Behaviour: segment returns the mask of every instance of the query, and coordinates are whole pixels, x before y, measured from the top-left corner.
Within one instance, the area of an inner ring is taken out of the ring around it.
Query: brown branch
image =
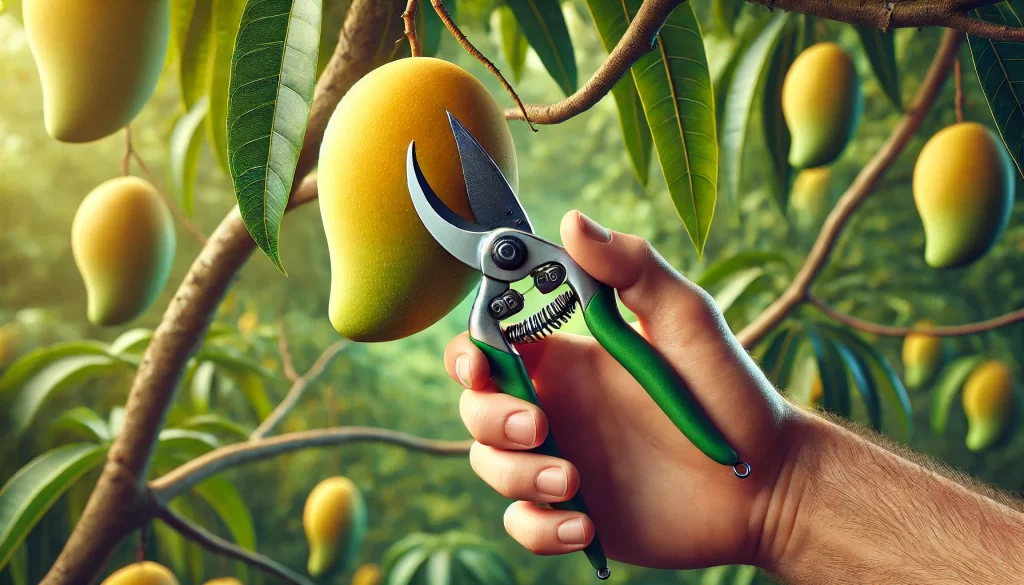
[[[338,354],[348,346],[348,340],[342,339],[327,347],[306,373],[299,377],[295,378],[289,391],[282,401],[250,435],[250,441],[258,441],[273,431],[292,410],[307,390]],[[287,350],[286,344],[283,350]]]
[[[418,57],[422,55],[422,49],[417,34],[415,19],[418,6],[418,0],[409,0],[406,9],[402,15],[404,26],[404,32],[408,40],[412,57]]]
[[[622,37],[599,68],[581,88],[563,100],[549,105],[528,105],[506,110],[505,115],[506,120],[522,120],[527,118],[539,124],[555,124],[563,122],[589,109],[599,102],[629,70],[632,65],[652,49],[659,33],[673,9],[680,5],[683,0],[645,0]]]
[[[283,315],[278,318],[278,347],[284,375],[292,384],[298,380],[299,375],[295,369],[291,354]]]
[[[155,515],[170,527],[186,538],[197,543],[213,553],[232,558],[254,567],[284,582],[296,585],[315,585],[313,582],[283,565],[259,553],[245,549],[214,534],[203,527],[180,515],[163,505],[157,505]]]
[[[961,59],[959,55],[955,58],[954,67],[955,95],[955,113],[957,122],[961,124],[964,120],[964,100]]]
[[[125,150],[121,160],[121,170],[122,176],[130,176],[130,166],[133,150],[131,129],[129,125],[126,125],[124,129],[125,145]]]
[[[910,106],[882,147],[863,168],[829,214],[802,267],[785,291],[768,308],[736,335],[743,347],[750,349],[787,316],[792,309],[806,299],[810,285],[825,265],[845,225],[854,212],[873,190],[884,174],[897,159],[911,138],[916,133],[934,102],[938,93],[949,74],[963,36],[949,29],[943,36],[936,55]]]
[[[1024,321],[1024,309],[1019,309],[994,318],[974,323],[952,326],[936,326],[925,328],[901,327],[884,325],[868,321],[841,312],[814,296],[809,294],[807,301],[829,317],[859,331],[889,337],[904,337],[912,333],[921,333],[941,337],[967,336],[997,329],[1009,325]]]
[[[149,488],[160,501],[168,501],[206,479],[233,467],[274,457],[286,453],[307,448],[334,446],[345,443],[366,442],[375,442],[395,445],[432,454],[450,456],[467,454],[473,440],[453,441],[427,439],[390,429],[352,426],[289,433],[255,441],[243,442],[222,447],[190,461],[167,474],[150,482]]]
[[[536,132],[537,130],[533,125],[522,101],[498,68],[471,43],[466,36],[459,28],[444,5],[442,0],[431,0],[432,5],[445,26],[462,47],[485,66],[500,82],[506,91],[513,99],[522,115],[522,119],[526,120],[532,130]]]

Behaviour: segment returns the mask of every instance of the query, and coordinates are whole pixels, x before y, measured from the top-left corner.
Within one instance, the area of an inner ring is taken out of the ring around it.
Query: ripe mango
[[[341,101],[328,124],[319,157],[319,202],[330,254],[332,273],[329,313],[331,323],[341,335],[356,341],[387,341],[409,336],[430,326],[453,309],[478,282],[478,275],[446,252],[423,227],[410,198],[406,178],[406,157],[410,142],[415,140],[418,161],[430,186],[453,211],[472,220],[456,143],[446,113],[447,109],[481,142],[515,190],[518,178],[514,144],[501,107],[478,79],[454,64],[433,58],[417,57],[398,60],[375,69],[354,85]]]
[[[839,156],[855,134],[863,108],[863,97],[860,80],[851,58],[840,46],[833,43],[816,43],[799,54],[790,67],[783,82],[782,97],[782,112],[791,136],[789,163],[797,169],[817,167],[829,164]]]
[[[126,566],[113,573],[103,581],[101,585],[179,585],[178,581],[172,572],[167,568],[154,562],[144,561]]]
[[[244,585],[241,580],[234,577],[220,577],[208,581],[203,585]]]
[[[832,172],[828,166],[801,170],[794,180],[789,199],[789,206],[795,217],[797,225],[802,229],[810,229],[820,222],[828,211],[830,203],[830,187]]]
[[[366,511],[364,502],[358,489],[350,479],[339,476],[326,479],[317,484],[308,496],[304,509],[303,524],[310,548],[308,571],[311,576],[320,577],[337,570],[342,570],[355,556],[362,542],[366,524]]]
[[[360,566],[355,572],[352,578],[350,585],[381,585],[382,581],[382,572],[380,567],[375,564],[369,563]]]
[[[964,384],[963,393],[963,406],[968,420],[969,428],[966,440],[967,447],[973,451],[983,450],[999,440],[1005,431],[1011,418],[1013,406],[1013,374],[1008,366],[997,360],[990,360],[979,365],[973,370]]]
[[[952,125],[936,133],[924,146],[916,162],[913,177],[913,193],[916,206],[923,223],[926,241],[925,262],[936,268],[958,267],[971,263],[985,254],[1001,236],[1008,223],[1015,196],[1015,172],[1014,165],[999,138],[990,130],[981,124],[966,122]]]
[[[45,125],[48,133],[57,140],[68,142],[87,142],[110,135],[126,125],[136,116],[153,94],[166,57],[170,31],[169,0],[105,0],[100,4],[90,0],[25,0],[22,8],[28,41],[40,73],[43,91]]]
[[[942,359],[942,342],[941,338],[923,333],[912,333],[905,337],[902,347],[902,356],[904,367],[904,380],[907,387],[912,389],[919,388],[932,379],[938,368]],[[929,320],[923,320],[914,324],[913,329],[927,329],[935,325]]]
[[[820,404],[823,397],[823,384],[819,373],[815,373],[811,383],[809,398],[810,405],[817,406]]]
[[[135,177],[119,177],[102,183],[89,193],[82,202],[73,220],[71,244],[73,255],[86,287],[88,299],[88,318],[93,324],[102,326],[122,324],[138,316],[151,306],[167,282],[174,256],[176,243],[173,219],[165,202],[150,183]]]

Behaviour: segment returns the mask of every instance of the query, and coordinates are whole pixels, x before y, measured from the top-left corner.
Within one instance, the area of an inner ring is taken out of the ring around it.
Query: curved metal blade
[[[407,153],[407,183],[415,209],[421,221],[433,238],[453,256],[473,268],[481,270],[479,259],[479,246],[482,239],[489,231],[466,220],[452,210],[433,192],[421,171],[415,153],[415,142],[411,142]]]
[[[508,182],[493,160],[474,137],[451,113],[447,112],[450,124],[457,143],[471,210],[477,223],[488,229],[504,227],[533,233],[532,227],[526,213]]]

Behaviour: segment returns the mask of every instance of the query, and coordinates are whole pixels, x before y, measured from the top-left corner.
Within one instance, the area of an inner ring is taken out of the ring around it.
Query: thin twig
[[[294,383],[298,380],[299,375],[295,369],[291,354],[283,314],[278,318],[278,347],[284,375],[289,381]]]
[[[125,143],[125,150],[121,162],[121,170],[122,176],[130,176],[130,169],[131,158],[133,150],[131,130],[129,125],[126,125],[124,129]]]
[[[955,98],[955,109],[956,119],[958,123],[964,122],[964,100],[962,74],[961,58],[957,54],[954,64]]]
[[[491,73],[495,75],[514,101],[532,130],[537,131],[530,118],[522,101],[506,79],[496,66],[474,46],[456,24],[445,7],[442,0],[431,0],[432,5],[442,21],[462,47],[484,65]]]
[[[881,148],[863,168],[827,217],[812,248],[800,270],[782,295],[741,331],[736,336],[744,347],[750,349],[787,316],[792,309],[805,300],[812,282],[825,265],[847,222],[854,212],[873,191],[874,187],[899,156],[911,138],[915,134],[934,103],[938,92],[949,75],[963,35],[948,29],[943,37],[935,57],[911,105]]]
[[[250,435],[250,441],[258,441],[273,431],[291,411],[314,381],[319,377],[330,363],[349,344],[348,340],[341,339],[327,347],[306,373],[295,379],[288,393],[282,401]]]
[[[937,326],[922,328],[889,326],[871,322],[840,312],[815,296],[809,295],[807,301],[829,317],[857,330],[878,335],[892,337],[903,337],[912,333],[923,333],[934,336],[943,337],[951,337],[971,335],[989,331],[1024,321],[1024,309],[1016,310],[994,318],[978,322],[953,326]]]
[[[262,571],[285,582],[297,585],[315,585],[314,583],[287,567],[259,553],[245,549],[214,534],[199,525],[169,509],[166,505],[157,504],[156,516],[184,537],[217,554],[233,558]]]
[[[133,156],[136,162],[154,188],[163,199],[168,206],[178,222],[192,235],[201,246],[205,246],[207,242],[207,238],[188,218],[160,185],[159,182],[136,150],[131,148],[130,137],[129,140],[129,148],[127,154]]]
[[[406,9],[402,16],[404,24],[404,32],[408,40],[412,57],[418,57],[422,55],[421,45],[417,35],[416,25],[415,20],[418,7],[418,0],[409,0]]]
[[[427,439],[390,429],[352,426],[288,433],[259,440],[238,443],[222,447],[189,461],[170,472],[150,482],[149,487],[156,497],[162,501],[168,501],[206,479],[233,467],[278,456],[282,454],[299,450],[318,447],[335,446],[340,444],[373,442],[389,444],[427,453],[445,456],[466,455],[473,440],[457,441]]]

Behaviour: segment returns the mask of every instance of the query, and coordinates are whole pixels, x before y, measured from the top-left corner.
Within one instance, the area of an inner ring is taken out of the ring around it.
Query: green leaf
[[[337,46],[342,28],[352,0],[323,0],[320,39],[318,51],[317,70],[317,76],[319,77],[332,57]],[[422,6],[429,6],[429,2],[419,4]]]
[[[729,34],[733,34],[735,27],[735,22],[745,3],[743,0],[715,0],[713,7],[713,15],[717,27]]]
[[[577,71],[574,51],[560,3],[548,0],[506,0],[529,43],[534,49],[546,69],[566,95],[572,94],[577,89]]]
[[[783,326],[776,330],[766,342],[765,349],[759,361],[764,372],[780,391],[785,391],[789,383],[800,345],[799,332],[795,327]]]
[[[109,346],[108,351],[110,354],[119,356],[128,353],[135,353],[144,349],[152,339],[153,333],[152,329],[142,328],[134,328],[123,333],[116,338]]]
[[[408,553],[398,558],[387,572],[386,585],[410,585],[420,568],[431,554],[433,548],[423,547],[413,549]]]
[[[613,86],[612,92],[617,108],[620,125],[626,150],[638,181],[644,186],[648,184],[653,139],[636,85],[632,75],[626,75]],[[628,27],[628,16],[619,0],[588,0],[587,2],[596,28],[605,50],[610,52],[617,44]]]
[[[227,150],[227,124],[228,94],[234,46],[246,0],[213,0],[209,71],[207,91],[209,108],[205,119],[208,139],[218,162],[225,173],[230,173]]]
[[[721,142],[722,156],[722,173],[727,194],[732,200],[736,200],[740,192],[744,149],[758,87],[763,86],[772,56],[776,52],[780,37],[790,16],[787,12],[779,11],[755,39],[738,64],[725,100],[724,123]]]
[[[112,438],[107,422],[93,410],[87,407],[77,407],[64,413],[50,425],[50,433],[55,436],[66,432],[75,433],[87,439],[100,443],[109,443]]]
[[[425,0],[419,3],[416,16],[416,30],[421,46],[422,56],[435,56],[440,46],[441,38],[448,32],[429,0]],[[457,15],[457,2],[447,2],[445,7],[454,20]]]
[[[184,42],[181,48],[179,68],[179,81],[183,104],[186,110],[191,110],[196,102],[206,93],[207,81],[210,60],[212,13],[212,6],[213,0],[194,0],[194,5]]]
[[[931,428],[936,435],[944,433],[948,421],[950,410],[962,387],[971,373],[986,358],[981,355],[973,355],[958,358],[943,369],[934,385],[932,393],[931,418]]]
[[[495,8],[498,30],[504,59],[508,64],[512,72],[514,82],[518,83],[521,78],[526,59],[529,44],[512,11],[508,6],[502,5]]]
[[[717,197],[718,153],[713,91],[700,28],[690,2],[673,9],[657,38],[657,46],[634,64],[632,72],[653,137],[654,144],[673,203],[698,254],[702,256],[713,216]],[[626,0],[631,20],[642,2],[638,0]]]
[[[754,566],[743,565],[737,567],[732,580],[732,585],[752,585],[756,580],[758,573],[758,568]]]
[[[875,27],[865,26],[856,26],[862,45],[871,64],[876,77],[883,90],[898,111],[903,112],[903,106],[901,97],[899,72],[895,55],[894,38],[893,31],[883,31]]]
[[[255,360],[242,355],[231,349],[212,347],[205,347],[196,353],[195,359],[198,361],[209,361],[228,369],[252,372],[266,378],[276,378],[274,373]]]
[[[764,268],[760,267],[752,267],[735,273],[714,295],[714,299],[718,307],[720,312],[725,313],[743,294],[751,285],[765,274]]]
[[[219,447],[219,442],[216,437],[210,434],[193,430],[179,429],[164,429],[159,435],[155,452],[165,457],[170,456],[181,455],[192,458],[205,454]]]
[[[202,137],[199,129],[207,115],[209,101],[205,95],[195,102],[190,110],[178,119],[171,134],[169,149],[169,167],[172,189],[179,199],[186,214],[191,217],[194,211],[194,190]]]
[[[29,567],[28,551],[26,546],[19,546],[12,555],[7,566],[9,578],[11,579],[13,585],[29,585],[29,579],[28,575]]]
[[[232,377],[237,385],[238,389],[246,399],[250,405],[257,419],[261,421],[265,419],[273,409],[273,405],[268,397],[264,378],[250,371],[244,370],[237,370],[230,373]]]
[[[448,585],[451,580],[452,574],[452,551],[448,549],[439,549],[430,557],[425,566],[425,577],[424,581],[425,585]]]
[[[308,120],[315,82],[320,23],[320,0],[248,0],[241,20],[232,61],[227,121],[229,165],[242,219],[254,241],[280,270],[284,272],[278,248],[278,238]]]
[[[120,433],[124,426],[125,415],[125,411],[124,407],[114,407],[108,415],[108,425],[112,437],[116,438]]]
[[[216,513],[238,545],[249,550],[255,550],[256,545],[255,532],[252,516],[248,507],[233,484],[222,477],[213,477],[195,486],[192,491],[204,500]]]
[[[459,548],[454,553],[462,566],[475,578],[477,583],[481,585],[514,585],[514,580],[509,570],[500,557],[492,551],[480,548]]]
[[[881,432],[882,428],[882,411],[877,389],[867,363],[860,354],[856,354],[850,349],[837,337],[833,337],[832,341],[835,345],[841,358],[845,364],[855,387],[861,396],[869,416],[869,420],[875,430]]]
[[[1024,66],[1024,44],[999,41],[967,35],[972,57],[981,86],[1001,138],[1020,173],[1024,173],[1021,169],[1024,155]],[[973,13],[976,17],[986,22],[1017,28],[1024,27],[1024,16],[1017,2],[1005,2],[977,8]]]
[[[210,400],[214,390],[216,367],[215,363],[208,361],[202,361],[196,368],[191,378],[190,389],[190,397],[193,410],[198,413],[207,413],[210,409]]]
[[[769,167],[774,177],[773,193],[783,218],[789,217],[785,214],[794,170],[788,161],[791,142],[791,136],[782,112],[782,88],[786,74],[798,54],[811,42],[808,30],[810,18],[803,15],[786,26],[777,44],[763,83],[761,105],[762,128],[764,140],[770,163]]]
[[[195,6],[197,0],[175,0],[170,3],[170,49],[180,57],[185,45]]]
[[[35,458],[11,477],[0,491],[0,570],[6,565],[14,552],[45,513],[72,484],[88,471],[102,465],[108,447],[91,444],[71,444],[56,448]]]
[[[223,417],[217,414],[204,414],[189,418],[180,424],[181,427],[188,429],[199,431],[216,435],[223,435],[244,440],[248,439],[251,429],[247,429],[241,425]]]
[[[93,341],[71,341],[55,344],[34,350],[22,356],[8,367],[0,379],[0,398],[10,395],[21,387],[33,376],[46,366],[65,357],[85,355],[107,355],[108,347],[101,342]]]
[[[727,585],[727,579],[731,566],[725,565],[721,565],[719,566],[711,567],[702,571],[700,585]]]
[[[158,557],[161,563],[169,566],[175,575],[184,575],[187,571],[185,551],[185,540],[177,531],[171,528],[161,521],[157,520],[151,524],[154,532],[158,553]]]
[[[851,409],[851,404],[846,372],[840,355],[836,345],[830,339],[823,337],[816,327],[807,327],[807,335],[813,348],[823,386],[823,405],[825,409],[841,416],[848,417]]]
[[[711,288],[738,272],[751,267],[762,267],[774,264],[781,264],[787,268],[788,272],[792,274],[792,266],[783,254],[773,251],[750,250],[742,252],[723,260],[710,265],[696,281],[699,286],[705,289]]]

